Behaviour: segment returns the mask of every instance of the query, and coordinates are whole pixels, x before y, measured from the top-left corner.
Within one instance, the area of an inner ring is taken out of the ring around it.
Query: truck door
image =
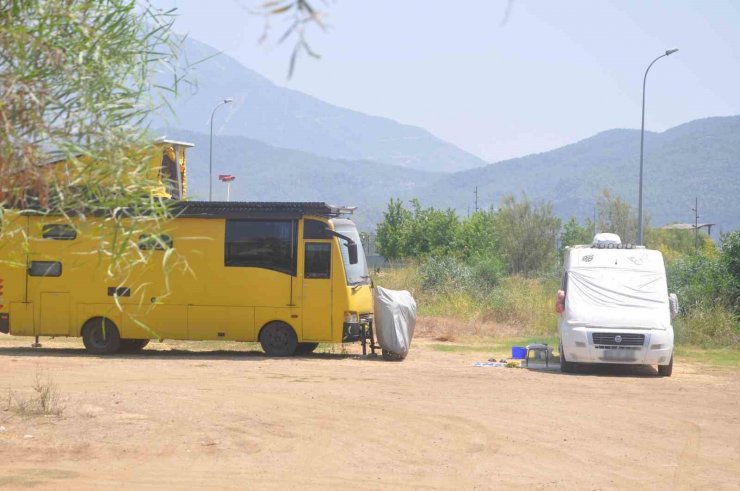
[[[304,265],[302,291],[303,303],[303,341],[329,341],[332,337],[332,295],[331,266],[332,242],[328,241],[308,241],[304,243]]]

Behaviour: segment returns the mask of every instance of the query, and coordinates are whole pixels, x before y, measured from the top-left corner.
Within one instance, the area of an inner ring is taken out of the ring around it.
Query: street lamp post
[[[211,115],[210,122],[210,129],[209,152],[209,201],[212,201],[212,169],[213,171],[212,162],[212,151],[213,129],[213,120],[216,110],[223,105],[233,102],[233,98],[226,98],[214,108]]]
[[[641,142],[640,151],[640,163],[638,205],[638,235],[637,239],[638,245],[644,245],[643,228],[643,164],[644,142],[645,110],[645,92],[647,75],[651,67],[660,59],[679,51],[675,48],[664,51],[666,52],[659,56],[649,64],[645,72],[643,83],[642,106]]]

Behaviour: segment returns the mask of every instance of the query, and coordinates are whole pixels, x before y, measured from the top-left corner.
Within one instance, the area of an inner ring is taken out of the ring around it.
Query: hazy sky
[[[642,76],[649,62],[668,48],[678,47],[681,51],[656,63],[648,78],[646,129],[658,131],[701,117],[740,114],[740,1],[724,0],[679,1],[675,0],[586,0],[578,1],[514,0],[507,18],[507,0],[340,0],[314,3],[326,11],[327,32],[312,28],[307,34],[311,47],[321,55],[321,60],[300,57],[293,79],[287,80],[288,63],[292,44],[276,45],[275,40],[287,26],[282,20],[271,20],[272,45],[257,44],[264,30],[264,19],[247,12],[263,0],[154,0],[155,6],[179,8],[175,29],[223,51],[277,84],[307,93],[333,104],[419,126],[487,160],[494,161],[560,147],[610,128],[640,128]]]

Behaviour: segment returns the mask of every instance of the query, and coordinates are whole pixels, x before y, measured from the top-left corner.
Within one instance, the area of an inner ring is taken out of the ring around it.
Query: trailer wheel
[[[672,375],[673,363],[673,354],[668,365],[658,365],[658,372],[659,376],[664,377],[669,377]]]
[[[404,360],[406,355],[402,355],[388,350],[382,349],[382,356],[383,360],[388,361],[400,361]]]
[[[297,337],[294,330],[288,324],[277,321],[273,321],[264,326],[259,337],[262,348],[268,356],[275,356],[282,357],[294,355],[298,346]]]
[[[90,354],[101,355],[106,355],[115,353],[119,350],[121,343],[119,331],[113,322],[108,319],[102,318],[95,318],[86,322],[82,330],[82,336],[85,347]]]
[[[560,369],[562,373],[573,373],[575,368],[573,362],[566,361],[565,356],[562,345],[562,343],[559,344],[560,365]]]
[[[119,351],[124,352],[131,353],[141,351],[149,343],[149,339],[121,339]]]
[[[311,342],[302,342],[297,344],[297,347],[294,354],[303,355],[312,353],[317,348],[319,343]]]

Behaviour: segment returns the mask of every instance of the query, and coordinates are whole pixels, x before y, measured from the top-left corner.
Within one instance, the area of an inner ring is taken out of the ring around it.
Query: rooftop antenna
[[[475,212],[478,212],[478,186],[476,186],[475,189],[474,193],[475,195]]]

